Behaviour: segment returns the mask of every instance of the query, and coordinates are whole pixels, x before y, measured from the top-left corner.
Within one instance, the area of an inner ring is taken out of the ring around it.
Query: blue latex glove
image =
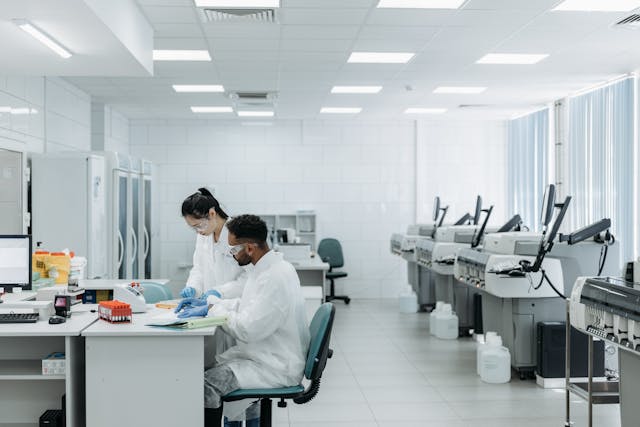
[[[203,293],[204,294],[200,297],[205,300],[206,300],[208,296],[214,296],[218,298],[221,298],[221,295],[217,290],[211,289],[207,291]]]
[[[185,310],[178,314],[178,318],[200,317],[204,317],[207,316],[208,312],[208,304],[204,304],[206,305],[192,307],[190,308],[185,308]]]
[[[178,305],[174,311],[176,313],[184,309],[186,310],[194,307],[203,306],[207,306],[207,301],[199,298],[185,298],[178,303]]]
[[[181,298],[190,298],[195,297],[196,293],[196,292],[195,288],[188,286],[187,286],[181,290],[180,295]]]

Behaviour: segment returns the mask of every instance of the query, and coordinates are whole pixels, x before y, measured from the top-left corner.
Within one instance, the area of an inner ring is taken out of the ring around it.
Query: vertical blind
[[[545,109],[510,121],[508,127],[507,154],[508,163],[507,172],[508,182],[507,186],[508,192],[507,199],[510,215],[520,214],[524,222],[532,231],[540,228],[539,214],[545,188],[548,183],[549,159],[549,110]]]
[[[573,230],[607,217],[612,219],[612,230],[620,245],[620,262],[633,260],[634,251],[634,106],[635,79],[629,78],[577,97],[570,98],[568,103],[567,180],[567,194],[573,197],[567,216],[569,228]]]

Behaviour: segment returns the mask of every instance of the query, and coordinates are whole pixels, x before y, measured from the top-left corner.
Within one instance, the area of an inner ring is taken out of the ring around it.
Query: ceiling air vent
[[[621,20],[614,25],[614,27],[619,28],[640,29],[640,15],[638,14],[633,14]]]
[[[277,93],[273,92],[244,91],[229,93],[229,97],[238,105],[253,106],[265,106],[274,105],[274,103],[277,98]]]
[[[461,104],[457,107],[463,109],[484,108],[488,108],[491,106],[487,104]]]
[[[236,23],[240,22],[249,23],[276,23],[276,9],[270,8],[262,8],[244,9],[240,8],[236,9],[230,8],[205,8],[199,9],[205,23],[227,22],[232,22]]]

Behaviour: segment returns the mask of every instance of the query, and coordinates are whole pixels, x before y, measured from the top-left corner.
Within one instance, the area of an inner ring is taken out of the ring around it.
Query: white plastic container
[[[442,310],[442,307],[445,303],[441,301],[437,301],[435,307],[430,314],[429,319],[429,328],[430,334],[435,336],[436,334],[436,329],[437,319],[436,315]]]
[[[413,290],[410,285],[407,285],[405,291],[399,295],[398,299],[399,307],[399,311],[402,313],[416,313],[418,309],[417,296]]]
[[[87,259],[83,257],[75,256],[70,259],[70,269],[69,278],[81,279],[85,279],[85,267],[87,264]]]
[[[477,375],[480,375],[481,369],[481,354],[483,350],[487,347],[487,342],[493,338],[491,337],[498,337],[497,332],[491,331],[489,331],[484,334],[484,338],[483,341],[478,343],[476,356],[477,366]]]
[[[495,384],[503,383],[507,383],[511,380],[510,353],[507,348],[502,346],[502,339],[499,337],[492,337],[486,345],[487,346],[481,353],[481,368],[480,377],[483,382]]]
[[[436,314],[436,338],[451,340],[458,338],[458,332],[459,321],[457,316],[452,311],[451,304],[444,304],[441,311]]]

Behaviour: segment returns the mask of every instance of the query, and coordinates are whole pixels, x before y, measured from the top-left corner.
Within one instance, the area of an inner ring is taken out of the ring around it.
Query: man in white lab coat
[[[236,339],[237,344],[216,357],[218,364],[205,372],[205,426],[219,426],[222,415],[221,397],[239,388],[271,388],[298,385],[302,378],[310,338],[303,297],[297,273],[291,264],[283,260],[282,255],[270,250],[267,244],[267,226],[259,217],[252,215],[243,215],[228,221],[230,251],[240,266],[253,264],[254,268],[250,272],[241,298],[220,300],[208,306],[208,315],[226,315],[228,320],[222,329]],[[235,420],[251,402],[245,401],[228,403],[224,414]],[[198,307],[193,307],[194,312],[203,311]]]

